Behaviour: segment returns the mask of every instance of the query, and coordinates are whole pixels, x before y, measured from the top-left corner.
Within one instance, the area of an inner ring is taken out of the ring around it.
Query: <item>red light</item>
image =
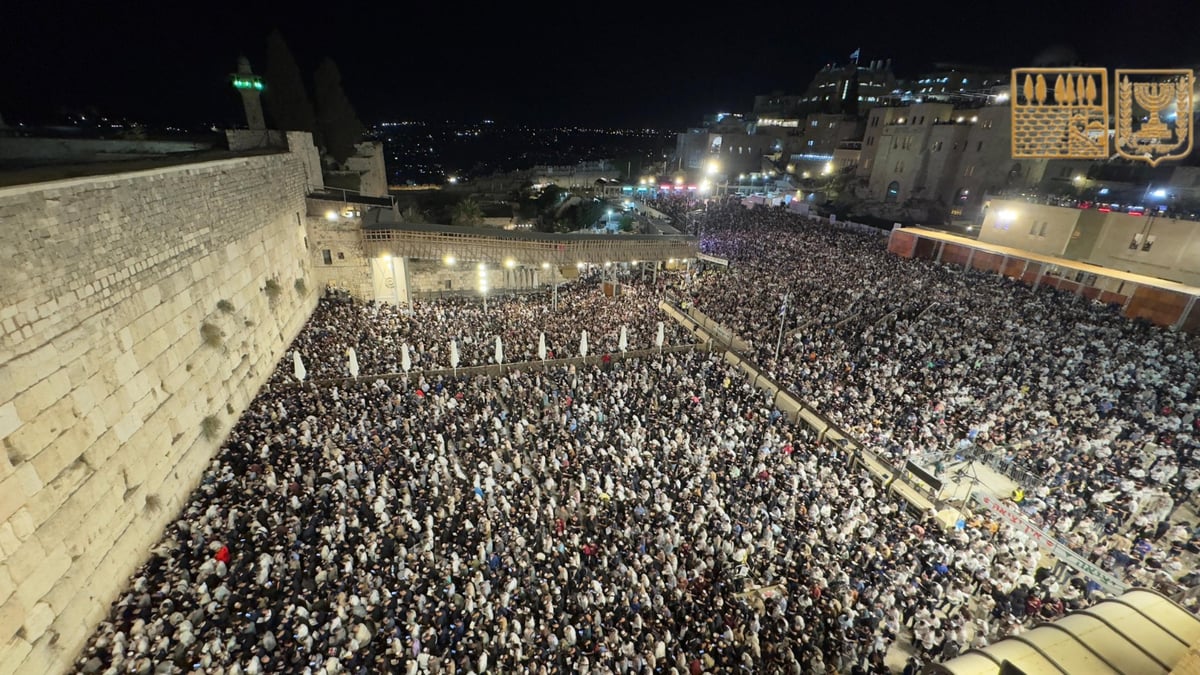
[[[1107,213],[1111,212],[1111,209],[1107,207],[1099,207],[1098,211],[1103,213]]]
[[[1128,213],[1130,214],[1128,215],[1135,216],[1143,216],[1145,212],[1137,211],[1132,211]]]

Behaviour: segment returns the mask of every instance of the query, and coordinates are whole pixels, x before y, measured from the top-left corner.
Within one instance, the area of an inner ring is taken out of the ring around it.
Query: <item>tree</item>
[[[276,29],[268,36],[264,91],[263,96],[265,106],[275,126],[281,130],[309,131],[315,134],[314,142],[319,146],[322,140],[317,132],[316,117],[298,67],[281,33]]]
[[[460,226],[477,226],[483,224],[483,211],[477,202],[472,198],[467,198],[453,206],[451,210],[451,225]]]
[[[632,215],[626,214],[622,214],[619,218],[620,230],[624,232],[633,232],[635,225],[635,219]]]
[[[317,120],[324,142],[324,149],[340,166],[357,151],[355,146],[365,134],[365,127],[358,118],[342,87],[340,72],[334,62],[327,58],[319,66],[314,77],[317,106]]]
[[[423,224],[427,222],[427,218],[423,211],[422,211],[414,205],[408,205],[401,214],[401,219],[403,223],[418,224]]]

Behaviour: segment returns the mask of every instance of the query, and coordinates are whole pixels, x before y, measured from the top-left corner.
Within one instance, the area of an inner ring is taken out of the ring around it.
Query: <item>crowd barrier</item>
[[[914,513],[926,513],[935,506],[936,494],[931,490],[923,489],[897,468],[858,441],[826,416],[794,396],[782,385],[762,372],[757,364],[743,356],[735,346],[735,339],[744,345],[745,351],[749,352],[749,345],[737,338],[729,339],[733,332],[727,331],[722,335],[711,333],[694,315],[708,319],[697,311],[693,312],[665,301],[660,303],[660,309],[715,350],[723,351],[726,362],[744,371],[753,386],[767,391],[771,396],[771,404],[793,422],[802,422],[816,433],[818,442],[829,442],[843,449],[855,465],[865,468],[877,482],[900,495]]]
[[[695,351],[711,351],[707,345],[694,343],[683,345],[676,345],[622,352],[608,352],[580,357],[574,357],[473,366],[454,368],[416,369],[406,372],[395,372],[376,374],[362,374],[358,378],[348,377],[311,379],[301,383],[291,381],[281,384],[267,385],[269,391],[272,386],[279,388],[323,387],[366,382],[397,380],[409,380],[420,377],[431,378],[481,375],[499,376],[513,370],[532,371],[562,367],[601,364],[606,354],[614,362],[666,353],[683,353]]]

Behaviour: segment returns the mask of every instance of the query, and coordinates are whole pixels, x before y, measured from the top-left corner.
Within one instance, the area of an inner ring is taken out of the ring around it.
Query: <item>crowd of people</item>
[[[657,285],[650,280],[624,273],[620,279],[620,295],[606,296],[601,287],[607,275],[593,274],[573,283],[563,284],[558,290],[522,295],[496,295],[485,304],[478,298],[447,298],[415,302],[412,314],[407,306],[324,297],[292,347],[300,354],[308,377],[317,380],[350,377],[348,350],[353,347],[361,376],[403,372],[403,347],[407,344],[411,370],[451,369],[451,340],[458,351],[458,367],[480,366],[495,363],[495,339],[500,336],[504,363],[539,360],[539,343],[544,334],[547,358],[579,356],[582,335],[586,330],[588,354],[619,353],[621,329],[625,329],[627,351],[655,348],[660,323],[664,324],[664,346],[687,344],[693,339],[659,311]],[[293,361],[280,362],[271,380],[272,384],[295,382]]]
[[[727,203],[707,211],[705,249],[734,261],[728,269],[699,275],[681,288],[692,303],[754,344],[754,358],[794,392],[880,453],[899,462],[909,458],[933,468],[970,458],[986,459],[999,469],[1020,467],[1022,509],[1038,524],[1127,581],[1175,592],[1190,570],[1189,556],[1200,551],[1200,527],[1169,516],[1196,495],[1200,482],[1200,406],[1197,400],[1200,347],[1195,336],[1125,319],[1117,309],[1048,288],[1035,290],[1005,277],[889,255],[885,238],[848,232],[777,209],[750,209]]]
[[[303,386],[291,380],[291,352],[233,430],[182,510],[75,662],[80,673],[517,673],[891,673],[907,658],[942,661],[1104,598],[1097,585],[1063,567],[1048,568],[1037,542],[979,509],[949,525],[879,485],[846,451],[790,421],[738,370],[704,349],[493,375],[432,375],[420,371],[448,367],[448,339],[457,339],[461,366],[487,363],[499,334],[508,360],[535,360],[539,333],[550,349],[573,356],[583,329],[598,351],[615,351],[618,331],[626,325],[631,350],[651,346],[661,320],[672,345],[692,340],[655,308],[667,289],[651,284],[628,296],[610,299],[586,283],[560,290],[556,313],[545,298],[421,303],[414,318],[386,305],[324,301],[294,344],[314,379],[345,377],[345,350],[354,347],[363,374],[401,371],[399,345],[411,347],[412,377]],[[1004,279],[889,256],[880,238],[841,231],[776,209],[713,205],[703,215],[705,252],[731,259],[730,267],[671,279],[671,290],[751,342],[755,359],[780,382],[889,460],[988,457],[1030,468],[1042,480],[1017,497],[1028,516],[1131,584],[1187,583],[1188,556],[1200,551],[1196,529],[1171,515],[1198,487],[1195,338],[1124,320],[1111,309],[1051,290],[1033,291]]]
[[[609,366],[487,376],[365,382],[339,387],[277,387],[259,396],[232,433],[193,496],[78,659],[78,672],[341,673],[698,673],[702,672],[887,673],[886,652],[908,624],[930,656],[941,657],[1015,629],[973,617],[963,598],[977,586],[980,566],[1007,570],[986,583],[1004,602],[1003,617],[1015,616],[1008,597],[1053,595],[1059,582],[1037,572],[1036,544],[978,521],[944,532],[931,513],[913,514],[845,455],[769,407],[769,398],[717,355],[700,351],[615,362]],[[1083,589],[1064,602],[1086,603]]]

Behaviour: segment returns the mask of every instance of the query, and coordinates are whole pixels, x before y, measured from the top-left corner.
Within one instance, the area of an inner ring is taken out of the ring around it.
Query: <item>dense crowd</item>
[[[433,377],[297,387],[288,359],[234,428],[184,508],[88,642],[75,667],[82,673],[519,673],[887,673],[908,654],[927,661],[947,659],[1103,598],[1096,585],[1062,567],[1047,570],[1037,542],[982,513],[947,525],[933,512],[915,513],[838,447],[821,442],[770,407],[770,399],[716,354],[697,351],[493,376]],[[780,382],[854,433],[884,458],[950,462],[975,456],[1030,467],[1045,483],[1028,484],[1020,504],[1032,518],[1132,584],[1158,585],[1186,579],[1185,557],[1200,550],[1196,530],[1168,514],[1197,488],[1196,341],[1122,318],[1110,309],[1050,290],[1034,292],[1000,278],[891,257],[877,238],[843,232],[780,211],[713,205],[704,216],[705,251],[731,259],[731,267],[671,280],[674,291],[751,341],[755,356]],[[586,283],[560,291],[557,314],[544,298],[420,303],[415,319],[384,305],[323,302],[295,344],[314,379],[345,376],[345,350],[354,346],[362,374],[400,371],[399,344],[409,344],[415,370],[448,366],[448,337],[459,340],[461,366],[487,363],[499,333],[508,360],[534,360],[541,331],[550,349],[575,354],[579,330],[588,329],[595,351],[615,351],[619,326],[627,326],[630,350],[654,344],[661,287],[613,300]],[[669,344],[687,336],[666,322]]]
[[[1195,337],[1123,318],[1117,309],[1048,288],[1035,291],[1003,277],[889,255],[882,237],[847,232],[776,209],[747,209],[731,204],[711,207],[706,216],[707,250],[735,261],[729,269],[700,276],[684,288],[691,302],[753,343],[756,358],[791,389],[888,458],[916,460],[934,469],[975,456],[1001,469],[1020,467],[1023,510],[1035,521],[1096,562],[1136,583],[1172,591],[1191,568],[1187,554],[1200,550],[1200,528],[1169,517],[1179,504],[1195,497],[1200,486],[1200,408],[1197,398],[1200,345]]]
[[[768,399],[717,355],[696,352],[617,362],[609,366],[487,377],[362,383],[339,388],[277,388],[258,397],[211,464],[199,487],[79,658],[78,672],[344,673],[513,673],[888,672],[884,654],[908,624],[929,657],[949,657],[970,644],[1017,631],[1030,605],[1012,598],[1053,597],[1045,617],[1087,601],[1081,584],[1059,595],[1057,580],[1036,571],[1036,544],[977,521],[944,532],[929,513],[914,515],[845,456],[769,408]],[[971,615],[965,594],[993,589],[1004,605],[997,622]],[[982,585],[976,571],[989,565],[1005,571]]]
[[[495,363],[495,339],[500,336],[504,363],[538,360],[539,343],[544,333],[548,358],[579,356],[582,333],[586,330],[588,354],[618,353],[621,328],[625,329],[627,350],[655,348],[659,323],[663,322],[664,346],[688,344],[692,339],[658,310],[660,295],[651,281],[627,274],[621,280],[622,294],[607,297],[600,286],[606,276],[598,274],[561,286],[556,295],[550,291],[527,295],[496,295],[485,306],[480,298],[450,298],[415,302],[411,315],[407,306],[324,297],[291,348],[300,354],[308,378],[321,379],[349,377],[348,349],[354,348],[360,376],[402,372],[404,344],[408,346],[411,369],[416,370],[451,368],[451,341],[455,341],[461,368]],[[290,357],[279,364],[271,380],[274,384],[294,382],[294,364]]]

